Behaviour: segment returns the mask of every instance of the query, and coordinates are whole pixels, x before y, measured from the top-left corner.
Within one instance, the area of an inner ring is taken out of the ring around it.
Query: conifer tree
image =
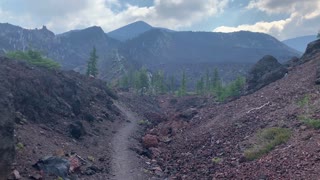
[[[181,96],[185,96],[186,94],[186,75],[184,70],[182,74],[181,86],[179,92],[179,94],[177,95]]]
[[[96,49],[94,46],[93,49],[90,53],[90,57],[87,65],[87,76],[90,76],[91,75],[95,77],[98,75],[98,70],[97,65],[98,57],[96,53]]]
[[[196,87],[196,91],[198,95],[203,95],[205,91],[204,80],[204,79],[202,76],[201,78],[197,83]]]
[[[206,73],[205,88],[206,93],[209,93],[212,86],[210,80],[210,76],[209,71],[207,68]]]
[[[175,88],[175,77],[172,75],[170,78],[169,86],[169,90],[170,90],[172,94],[174,93],[176,89]]]

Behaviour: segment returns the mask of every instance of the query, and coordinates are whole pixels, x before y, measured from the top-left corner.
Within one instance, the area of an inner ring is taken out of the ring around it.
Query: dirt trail
[[[127,122],[123,124],[115,134],[112,140],[112,148],[113,152],[112,159],[112,175],[111,179],[118,180],[141,180],[148,179],[145,174],[144,174],[140,165],[141,161],[136,153],[129,149],[130,147],[135,141],[132,136],[137,132],[138,128],[138,118],[136,114],[132,112],[127,108],[123,105],[119,103],[114,104],[125,114]]]

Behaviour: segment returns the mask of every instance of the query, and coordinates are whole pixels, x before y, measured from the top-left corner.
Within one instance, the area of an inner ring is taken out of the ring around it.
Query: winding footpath
[[[139,164],[140,160],[137,154],[133,151],[129,149],[134,140],[132,137],[137,131],[139,127],[138,124],[138,119],[137,115],[121,104],[119,103],[114,103],[119,109],[126,117],[126,121],[120,129],[115,133],[111,143],[112,143],[112,149],[113,153],[112,156],[112,175],[111,179],[116,180],[140,180],[149,179],[144,174],[142,169]]]

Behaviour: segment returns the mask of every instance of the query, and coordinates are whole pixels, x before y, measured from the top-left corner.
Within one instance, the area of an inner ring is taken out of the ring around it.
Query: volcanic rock
[[[159,142],[158,141],[157,136],[148,134],[144,136],[142,140],[143,140],[143,146],[147,148],[153,147],[157,147]]]

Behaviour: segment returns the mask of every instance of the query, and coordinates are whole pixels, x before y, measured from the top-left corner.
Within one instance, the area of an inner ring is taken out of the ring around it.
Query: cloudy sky
[[[209,31],[226,32],[245,30],[268,33],[276,37],[281,40],[304,35],[316,34],[320,28],[320,0],[0,0],[0,22],[8,22],[26,28],[36,28],[45,25],[55,33],[59,33],[74,29],[79,29],[95,25],[100,26],[107,32],[115,29],[132,22],[142,20],[154,26],[164,27],[176,30]]]

